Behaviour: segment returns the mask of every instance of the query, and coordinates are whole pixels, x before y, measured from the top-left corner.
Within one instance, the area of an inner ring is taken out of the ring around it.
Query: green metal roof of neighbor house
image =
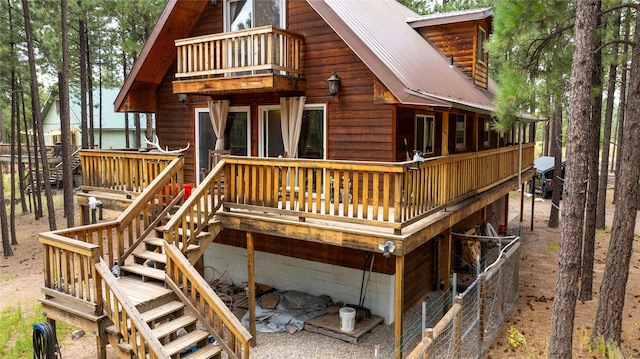
[[[113,104],[120,90],[117,88],[102,88],[102,126],[103,130],[124,129],[125,113],[115,112],[114,109]],[[70,92],[70,107],[72,112],[80,119],[81,117],[81,111],[79,91],[72,89]],[[93,97],[95,105],[94,110],[94,128],[99,128],[99,104],[100,91],[94,88]],[[146,129],[146,120],[143,115],[140,122],[141,129]],[[130,128],[133,129],[133,115],[129,115],[129,120]]]

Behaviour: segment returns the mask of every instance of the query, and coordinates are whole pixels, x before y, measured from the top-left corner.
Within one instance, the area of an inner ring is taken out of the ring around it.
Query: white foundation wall
[[[255,282],[275,287],[279,290],[295,290],[308,293],[316,296],[328,294],[334,302],[343,302],[349,304],[358,304],[362,282],[363,270],[355,269],[256,251],[255,256]],[[227,283],[232,282],[237,285],[247,281],[247,249],[221,244],[211,243],[204,254],[204,276],[207,281],[218,278],[226,271],[221,281]],[[370,309],[373,314],[383,317],[386,324],[393,322],[394,314],[395,276],[382,274],[373,272],[370,277],[365,299],[364,306]],[[370,263],[368,260],[365,278],[365,287]]]

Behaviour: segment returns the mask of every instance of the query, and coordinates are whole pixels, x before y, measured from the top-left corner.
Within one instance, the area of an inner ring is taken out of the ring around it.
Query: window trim
[[[224,32],[232,32],[230,29],[230,19],[228,15],[229,11],[229,2],[236,2],[242,0],[224,0],[223,7],[223,16]],[[279,0],[280,4],[280,23],[278,27],[282,29],[286,29],[286,0]],[[254,24],[255,24],[254,14],[255,12],[255,1],[261,1],[259,0],[252,0],[252,10],[251,15],[252,19],[252,27],[250,28],[255,28]]]
[[[479,26],[478,28],[477,43],[477,48],[476,55],[478,62],[483,63],[481,64],[486,64],[487,60],[488,54],[485,50],[484,42],[487,41],[487,31],[483,28]],[[482,39],[480,39],[482,33]]]
[[[434,154],[435,149],[434,141],[435,143],[435,115],[431,114],[415,114],[414,130],[416,135],[414,143],[414,147],[423,153],[430,154]],[[426,132],[426,126],[424,124],[429,117],[431,120],[431,136],[430,140],[431,144],[431,151],[424,151],[425,141],[425,137],[423,132],[423,144],[422,148],[418,148],[418,122],[420,117],[423,122],[423,128]]]
[[[265,123],[264,124],[265,116],[264,117],[265,111],[274,110],[279,110],[281,109],[280,105],[263,105],[265,106],[258,106],[258,157],[266,157],[264,153],[264,149],[265,139],[263,135]],[[323,110],[323,138],[324,142],[323,147],[323,159],[327,159],[328,150],[327,147],[328,140],[327,137],[327,104],[305,104],[303,111],[308,110]]]
[[[201,108],[195,108],[195,114],[194,118],[195,126],[195,139],[196,137],[195,146],[195,164],[198,171],[201,167],[199,155],[200,148],[201,144],[200,141],[197,141],[200,130],[200,124],[199,117],[201,113],[209,113],[208,107]],[[251,157],[251,110],[250,106],[230,106],[228,113],[237,112],[245,112],[247,115],[247,157]],[[198,177],[198,184],[200,180],[198,172],[195,177]]]
[[[466,118],[468,117],[462,114],[456,114],[455,117],[455,146],[456,150],[461,149],[465,149],[466,147]],[[458,142],[458,133],[459,131],[458,126],[458,122],[462,117],[462,143]]]

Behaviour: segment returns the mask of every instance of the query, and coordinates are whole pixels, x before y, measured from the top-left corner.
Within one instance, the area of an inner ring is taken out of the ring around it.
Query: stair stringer
[[[215,218],[209,222],[207,231],[210,234],[200,239],[198,243],[199,247],[198,249],[190,252],[188,257],[189,261],[192,265],[196,264],[204,254],[207,248],[215,239],[224,228],[219,220]]]

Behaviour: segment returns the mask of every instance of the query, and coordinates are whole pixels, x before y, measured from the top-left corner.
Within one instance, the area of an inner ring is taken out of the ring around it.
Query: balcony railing
[[[520,163],[518,145],[495,150],[433,158],[421,163],[410,162],[390,163],[319,160],[229,157],[225,159],[224,207],[229,210],[254,210],[258,212],[286,214],[304,219],[320,219],[390,228],[398,231],[440,209],[474,195],[488,190],[515,177],[533,167],[533,145],[528,144],[523,146],[522,159]]]
[[[301,60],[300,56],[303,37],[272,26],[267,26],[245,30],[176,40],[175,44],[177,48],[177,69],[176,78],[181,78],[199,76],[221,75],[231,73],[241,74],[262,73],[276,73],[289,76],[297,76],[302,73],[300,66]]]

